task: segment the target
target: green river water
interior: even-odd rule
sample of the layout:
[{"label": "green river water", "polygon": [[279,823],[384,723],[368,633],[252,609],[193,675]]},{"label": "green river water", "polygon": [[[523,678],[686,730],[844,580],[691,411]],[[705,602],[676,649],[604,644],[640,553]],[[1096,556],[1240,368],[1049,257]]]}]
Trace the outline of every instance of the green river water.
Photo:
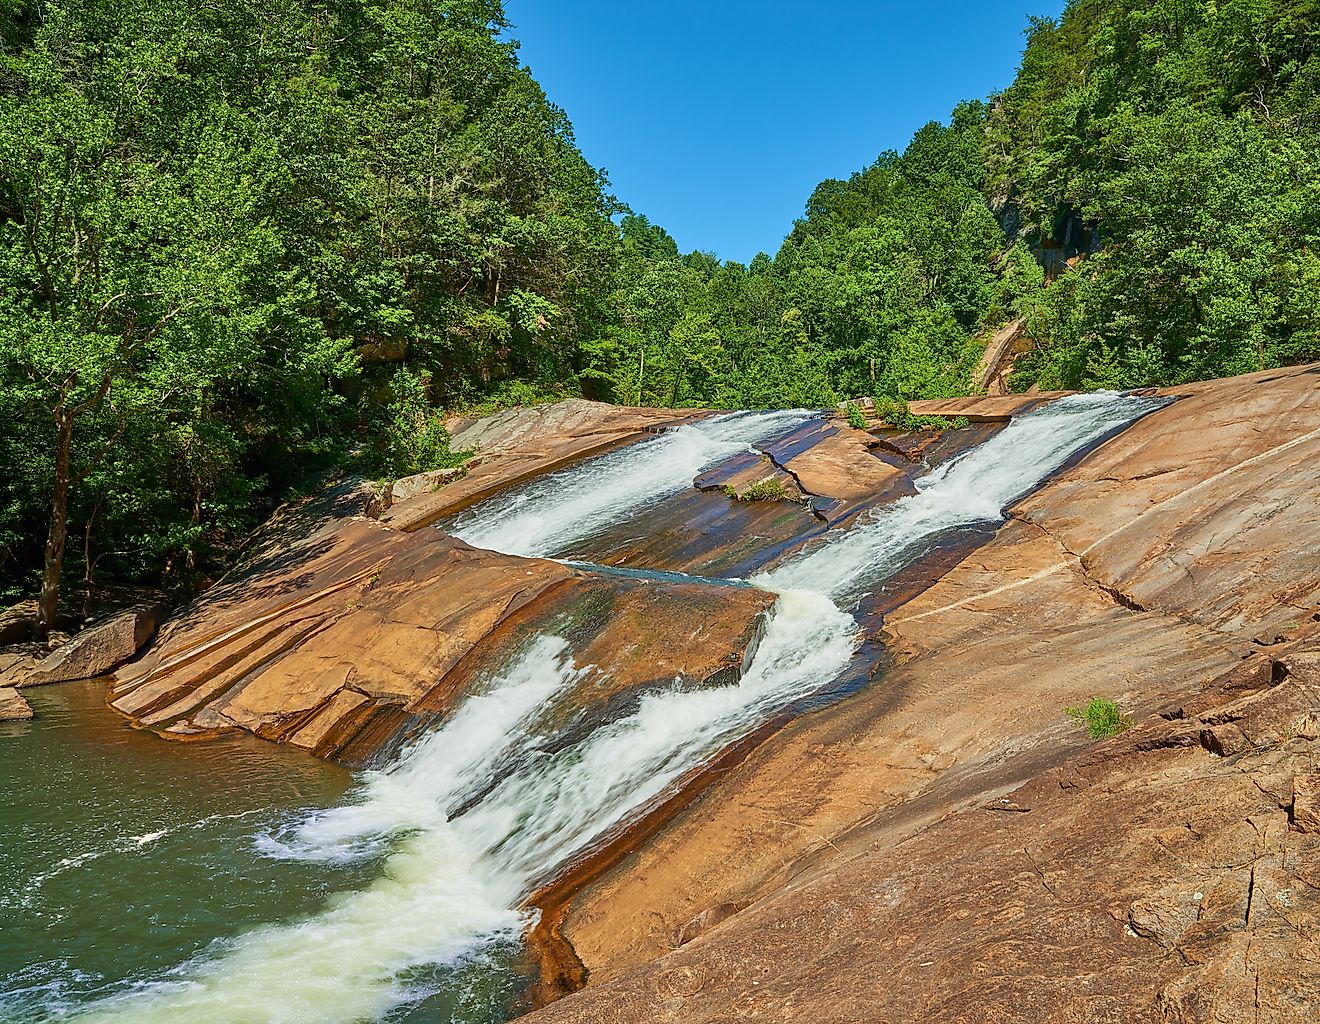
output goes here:
[{"label": "green river water", "polygon": [[[5,1024],[76,1020],[82,1009],[106,997],[169,981],[181,966],[222,955],[229,941],[259,925],[297,920],[320,912],[335,893],[362,889],[378,874],[379,862],[369,860],[345,866],[267,857],[258,841],[343,798],[353,781],[346,770],[247,736],[180,745],[132,728],[105,705],[105,681],[94,680],[25,690],[39,717],[28,723],[0,723],[0,1020]],[[501,963],[472,964],[445,977],[417,978],[418,996],[387,1019],[414,1022],[506,1020],[518,988],[511,950]]]}]

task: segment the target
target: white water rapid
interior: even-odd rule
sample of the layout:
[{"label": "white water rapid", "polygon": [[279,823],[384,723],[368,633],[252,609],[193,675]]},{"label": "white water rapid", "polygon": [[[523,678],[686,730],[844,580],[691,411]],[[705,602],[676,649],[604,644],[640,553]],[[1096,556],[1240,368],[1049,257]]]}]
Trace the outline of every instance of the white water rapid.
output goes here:
[{"label": "white water rapid", "polygon": [[[631,715],[600,726],[581,741],[552,753],[537,749],[537,720],[552,698],[581,677],[564,639],[542,635],[504,672],[466,700],[444,725],[417,740],[389,769],[368,773],[354,803],[311,817],[290,835],[267,841],[271,855],[335,861],[367,856],[381,857],[378,879],[364,890],[343,894],[311,919],[258,929],[221,945],[171,975],[94,1005],[79,1021],[186,1021],[190,1024],[283,1024],[372,1020],[419,996],[409,972],[466,956],[519,934],[529,917],[517,909],[530,890],[608,831],[635,816],[686,774],[794,699],[814,693],[844,671],[854,651],[855,623],[838,604],[851,602],[901,566],[922,539],[963,524],[999,521],[1004,505],[1030,489],[1077,451],[1161,404],[1139,397],[1102,394],[1066,398],[1015,421],[990,441],[926,476],[918,491],[753,581],[780,595],[764,637],[742,680],[720,688],[650,692]],[[523,552],[562,551],[602,522],[687,486],[694,471],[747,445],[748,437],[715,437],[738,419],[703,423],[699,440],[681,431],[559,474],[555,485],[526,492],[513,513],[500,498],[469,517],[465,538]],[[766,436],[792,427],[794,413],[763,421]]]},{"label": "white water rapid", "polygon": [[732,413],[688,424],[598,458],[546,476],[510,494],[496,496],[456,518],[446,531],[475,546],[523,556],[566,555],[573,544],[689,486],[696,475],[764,440],[781,437],[813,415],[803,410],[781,411]]}]

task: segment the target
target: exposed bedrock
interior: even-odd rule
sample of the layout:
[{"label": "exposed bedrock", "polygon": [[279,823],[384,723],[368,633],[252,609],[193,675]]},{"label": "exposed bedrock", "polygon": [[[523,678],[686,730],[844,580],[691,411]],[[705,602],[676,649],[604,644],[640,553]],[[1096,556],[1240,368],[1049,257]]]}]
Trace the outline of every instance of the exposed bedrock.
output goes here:
[{"label": "exposed bedrock", "polygon": [[[882,636],[896,663],[871,686],[766,738],[643,842],[583,883],[544,894],[559,940],[552,956],[579,961],[588,987],[537,1012],[540,1021],[732,1020],[907,1021],[1311,1021],[1320,1005],[1317,749],[1320,645],[1320,367],[1299,367],[1174,389],[1180,400],[1140,421],[1021,502],[994,538],[886,616]],[[1139,721],[1135,729],[1096,746],[1063,713],[1093,696],[1113,697]],[[964,414],[950,402],[921,413]],[[988,416],[984,398],[963,407]]]},{"label": "exposed bedrock", "polygon": [[208,593],[168,623],[146,656],[117,674],[112,705],[139,723],[175,738],[205,737],[217,730],[240,729],[353,763],[369,761],[409,732],[447,714],[456,702],[540,630],[552,628],[573,640],[579,663],[599,669],[581,683],[562,719],[585,711],[593,720],[616,712],[647,686],[704,685],[736,678],[773,598],[753,589],[603,577],[546,560],[518,558],[476,549],[436,531],[405,534],[353,513],[358,489],[345,483],[272,522],[248,559]]},{"label": "exposed bedrock", "polygon": [[697,413],[683,414],[671,409],[628,408],[577,399],[549,405],[507,410],[479,420],[459,420],[449,424],[455,431],[451,441],[454,451],[475,451],[458,480],[435,481],[435,486],[422,489],[411,486],[398,490],[407,499],[395,501],[379,518],[393,529],[410,532],[432,524],[494,494],[579,459],[604,452],[692,418]]}]

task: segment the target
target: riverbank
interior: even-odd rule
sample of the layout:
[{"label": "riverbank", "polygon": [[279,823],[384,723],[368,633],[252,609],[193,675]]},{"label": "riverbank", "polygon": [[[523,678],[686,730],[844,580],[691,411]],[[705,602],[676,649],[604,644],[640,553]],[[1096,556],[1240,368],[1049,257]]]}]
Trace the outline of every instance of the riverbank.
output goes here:
[{"label": "riverbank", "polygon": [[[1314,892],[1298,868],[1320,849],[1296,824],[1292,781],[1313,771],[1311,663],[1320,611],[1320,377],[1312,366],[1196,385],[1018,504],[995,538],[887,618],[882,637],[899,662],[877,685],[775,734],[640,847],[569,898],[558,931],[583,964],[587,989],[544,1010],[537,1020],[739,1019],[1097,1021],[1230,1019],[1261,982],[1266,1019],[1301,1021],[1319,1004],[1315,976],[1277,965],[1313,963]],[[1142,723],[1134,731],[1095,748],[1062,712],[1093,696],[1114,697]],[[1268,868],[1274,897],[1250,907],[1253,884]]]}]

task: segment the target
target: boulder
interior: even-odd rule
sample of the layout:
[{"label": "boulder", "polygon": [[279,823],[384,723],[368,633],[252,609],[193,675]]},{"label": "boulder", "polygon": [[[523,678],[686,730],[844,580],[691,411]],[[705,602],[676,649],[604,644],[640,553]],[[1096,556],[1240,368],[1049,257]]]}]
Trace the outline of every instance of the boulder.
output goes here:
[{"label": "boulder", "polygon": [[20,685],[29,686],[96,677],[110,672],[133,657],[155,632],[166,611],[164,604],[154,603],[141,605],[122,611],[88,627],[59,646],[49,656],[38,662],[26,673]]},{"label": "boulder", "polygon": [[36,620],[37,604],[33,599],[15,604],[0,613],[0,648],[30,640]]},{"label": "boulder", "polygon": [[21,687],[27,679],[35,666],[50,654],[48,645],[32,642],[10,646],[0,650],[0,687]]},{"label": "boulder", "polygon": [[464,475],[466,471],[463,467],[453,467],[420,473],[394,481],[387,487],[385,501],[386,509],[397,502],[404,501],[422,494],[435,492],[448,483]]},{"label": "boulder", "polygon": [[27,720],[35,717],[32,709],[24,697],[13,687],[0,687],[0,721]]}]

